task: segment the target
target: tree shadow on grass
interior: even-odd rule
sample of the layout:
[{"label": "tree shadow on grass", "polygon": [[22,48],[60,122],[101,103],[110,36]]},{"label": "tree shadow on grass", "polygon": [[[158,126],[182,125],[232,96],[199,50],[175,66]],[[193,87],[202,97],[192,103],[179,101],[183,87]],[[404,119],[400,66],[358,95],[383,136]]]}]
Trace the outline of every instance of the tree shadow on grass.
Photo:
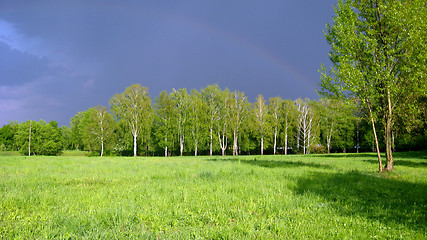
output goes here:
[{"label": "tree shadow on grass", "polygon": [[216,159],[207,159],[207,161],[219,161],[236,162],[267,168],[286,168],[307,167],[316,168],[331,169],[330,165],[307,162],[299,161],[276,160],[259,160],[255,158],[253,159],[248,159],[226,158],[218,158]]},{"label": "tree shadow on grass", "polygon": [[421,151],[401,152],[393,152],[393,157],[400,159],[407,158],[417,159],[422,160],[420,159],[427,160],[427,150],[423,150],[425,151]]},{"label": "tree shadow on grass", "polygon": [[326,200],[325,206],[335,208],[339,214],[346,215],[357,215],[383,223],[393,227],[396,224],[405,225],[416,230],[426,230],[427,222],[427,185],[425,184],[407,182],[396,179],[396,175],[368,175],[355,171],[344,173],[329,173],[313,172],[306,177],[297,180],[297,184],[294,190],[298,194],[304,195],[313,193],[320,196]]},{"label": "tree shadow on grass", "polygon": [[[398,158],[394,158],[394,166],[403,166],[415,168],[427,168],[427,160],[418,159],[414,160],[403,160]],[[378,160],[361,160],[364,162],[371,163],[369,164],[374,164],[378,165]],[[384,161],[383,159],[383,165],[385,162]]]},{"label": "tree shadow on grass", "polygon": [[332,153],[330,154],[313,154],[307,155],[308,157],[313,158],[349,158],[353,159],[358,158],[369,158],[376,157],[376,153]]}]

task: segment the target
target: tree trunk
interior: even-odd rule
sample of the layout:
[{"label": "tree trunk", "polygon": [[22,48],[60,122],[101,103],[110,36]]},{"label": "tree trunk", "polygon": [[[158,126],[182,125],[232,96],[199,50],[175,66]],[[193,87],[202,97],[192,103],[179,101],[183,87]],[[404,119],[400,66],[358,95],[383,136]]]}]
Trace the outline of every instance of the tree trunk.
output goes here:
[{"label": "tree trunk", "polygon": [[134,157],[138,156],[137,155],[137,134],[134,134]]},{"label": "tree trunk", "polygon": [[277,127],[275,127],[274,138],[274,155],[276,155],[277,140]]},{"label": "tree trunk", "polygon": [[261,140],[261,155],[263,155],[263,141],[264,139],[262,135]]},{"label": "tree trunk", "polygon": [[180,141],[180,156],[183,156],[184,142],[183,138],[181,136]]},{"label": "tree trunk", "polygon": [[286,120],[285,135],[285,155],[287,155],[288,141],[288,135],[287,131],[288,127],[287,124],[287,120]]},{"label": "tree trunk", "polygon": [[238,153],[238,149],[237,142],[238,144],[237,138],[237,134],[236,130],[234,130],[233,135],[233,156],[236,155],[237,157]]},{"label": "tree trunk", "polygon": [[306,134],[304,131],[303,136],[303,154],[306,154]]},{"label": "tree trunk", "polygon": [[374,136],[376,148],[378,158],[379,166],[379,172],[383,171],[383,169],[381,157],[379,146],[378,139],[376,132],[374,120],[372,111],[369,104],[368,105],[369,110],[370,114],[370,117],[373,129]]},{"label": "tree trunk", "polygon": [[359,122],[357,119],[356,126],[356,145],[357,153],[359,153]]},{"label": "tree trunk", "polygon": [[104,142],[102,138],[101,143],[101,152],[100,156],[102,157],[103,156],[104,148]]},{"label": "tree trunk", "polygon": [[333,128],[334,122],[332,122],[331,125],[330,132],[329,130],[329,135],[327,137],[327,142],[328,154],[330,154],[331,140],[333,132]]},{"label": "tree trunk", "polygon": [[165,146],[166,144],[165,149],[165,157],[169,156],[168,155],[167,139],[167,132],[165,135]]},{"label": "tree trunk", "polygon": [[199,155],[198,154],[198,143],[196,140],[195,145],[195,156]]},{"label": "tree trunk", "polygon": [[213,144],[213,131],[211,127],[210,129],[210,156],[212,156]]},{"label": "tree trunk", "polygon": [[222,135],[222,142],[221,139],[221,135],[222,134],[218,133],[218,137],[220,146],[222,152],[222,156],[225,156],[225,151],[227,147],[227,143],[228,139],[225,135]]},{"label": "tree trunk", "polygon": [[390,95],[390,91],[389,88],[387,92],[388,94],[388,112],[386,116],[385,136],[386,150],[386,167],[385,167],[387,171],[393,171],[394,169],[393,163],[392,148],[392,112]]}]

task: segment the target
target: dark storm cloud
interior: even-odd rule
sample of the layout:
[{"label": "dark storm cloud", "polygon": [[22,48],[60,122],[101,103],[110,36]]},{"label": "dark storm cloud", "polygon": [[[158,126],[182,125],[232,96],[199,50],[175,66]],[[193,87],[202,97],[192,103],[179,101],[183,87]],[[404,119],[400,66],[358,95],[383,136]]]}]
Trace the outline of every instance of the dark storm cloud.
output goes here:
[{"label": "dark storm cloud", "polygon": [[316,98],[315,88],[319,77],[317,70],[322,62],[327,62],[327,46],[322,33],[326,21],[330,21],[333,12],[332,6],[336,1],[289,1],[1,1],[0,6],[0,110],[0,126],[10,120],[23,121],[29,119],[57,120],[63,126],[77,112],[98,104],[106,105],[113,94],[121,92],[132,83],[140,83],[148,87],[153,99],[160,91],[175,88],[199,89],[209,84],[218,83],[221,87],[244,91],[252,102],[259,93],[267,98],[275,96],[294,99],[300,97]]},{"label": "dark storm cloud", "polygon": [[41,58],[12,49],[6,44],[0,41],[0,74],[2,82],[0,83],[3,85],[20,85],[23,83],[32,81],[41,77],[47,73],[49,69],[48,62],[46,58]]}]

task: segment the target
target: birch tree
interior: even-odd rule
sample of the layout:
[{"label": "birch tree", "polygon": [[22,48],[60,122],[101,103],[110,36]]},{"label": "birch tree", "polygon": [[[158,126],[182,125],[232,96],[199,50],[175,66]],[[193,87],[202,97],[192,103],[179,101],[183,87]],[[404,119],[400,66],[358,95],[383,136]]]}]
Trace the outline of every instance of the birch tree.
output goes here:
[{"label": "birch tree", "polygon": [[162,91],[156,99],[155,104],[155,110],[156,116],[159,120],[158,124],[156,124],[157,130],[162,136],[160,138],[160,144],[164,149],[164,154],[166,158],[169,154],[169,151],[173,145],[173,129],[175,125],[174,123],[176,116],[176,110],[174,102],[166,91]]},{"label": "birch tree", "polygon": [[137,142],[138,136],[142,137],[141,134],[143,130],[148,131],[151,123],[152,117],[152,111],[151,100],[148,94],[148,88],[143,87],[139,84],[134,84],[127,88],[126,88],[124,92],[120,94],[116,94],[110,99],[111,111],[115,116],[117,120],[122,120],[130,131],[133,137],[133,149],[134,157],[138,156],[137,155]]},{"label": "birch tree", "polygon": [[104,154],[104,150],[106,143],[111,142],[115,128],[115,121],[112,115],[107,111],[106,107],[102,106],[96,106],[88,110],[88,121],[85,126],[85,130],[86,134],[90,141],[100,145],[100,156],[102,157]]},{"label": "birch tree", "polygon": [[264,142],[266,135],[267,137],[269,125],[268,124],[268,109],[265,101],[263,95],[258,95],[256,101],[253,105],[253,110],[255,118],[255,126],[257,127],[256,131],[258,134],[260,141],[261,144],[260,149],[260,154],[263,155],[264,147]]},{"label": "birch tree", "polygon": [[285,155],[289,154],[288,153],[289,144],[289,132],[295,132],[291,130],[295,128],[295,123],[296,119],[297,111],[295,104],[292,100],[287,99],[282,102],[282,109],[281,107],[282,112],[281,113],[283,121],[282,124],[283,125],[284,143]]},{"label": "birch tree", "polygon": [[177,116],[176,117],[176,121],[177,133],[180,145],[180,156],[183,156],[185,139],[187,128],[186,130],[189,111],[189,96],[186,89],[181,89],[177,90],[173,89],[171,93],[171,98],[174,102]]},{"label": "birch tree", "polygon": [[209,155],[212,156],[213,152],[213,143],[214,129],[218,120],[219,120],[220,113],[219,108],[219,99],[221,91],[221,90],[218,85],[208,85],[206,88],[202,89],[201,93],[202,93],[203,100],[207,106],[206,110],[207,120],[207,126],[209,133]]},{"label": "birch tree", "polygon": [[279,97],[269,98],[268,110],[269,114],[269,120],[271,128],[273,132],[273,152],[274,156],[276,154],[277,144],[277,140],[280,128],[281,116],[281,112],[282,104],[283,100]]},{"label": "birch tree", "polygon": [[198,154],[199,144],[202,139],[203,133],[203,129],[206,125],[205,123],[207,118],[206,114],[206,105],[202,98],[202,95],[197,90],[193,89],[190,95],[190,108],[189,125],[191,133],[191,137],[193,142],[194,155],[197,156]]},{"label": "birch tree", "polygon": [[308,147],[313,143],[315,139],[315,135],[313,134],[313,130],[315,122],[313,115],[312,109],[309,106],[309,101],[307,98],[304,102],[302,99],[297,99],[295,102],[299,112],[298,121],[299,140],[301,140],[303,144],[303,154],[305,154],[309,153],[308,151]]},{"label": "birch tree", "polygon": [[227,89],[223,91],[218,95],[217,104],[217,108],[219,111],[218,119],[217,124],[217,131],[220,149],[221,149],[222,156],[225,156],[225,150],[227,149],[228,143],[229,129],[230,119],[230,93],[228,89]]},{"label": "birch tree", "polygon": [[247,119],[250,107],[250,103],[248,102],[247,98],[244,93],[237,91],[230,93],[229,104],[230,118],[229,116],[230,125],[233,136],[233,155],[238,155],[238,142],[239,136],[241,132],[241,126],[243,122]]},{"label": "birch tree", "polygon": [[337,106],[338,102],[339,101],[333,101],[328,99],[322,98],[320,102],[322,108],[320,112],[321,112],[322,120],[321,118],[323,131],[326,138],[327,152],[329,155],[330,153],[331,146],[332,140],[332,136],[338,131],[339,123],[338,124],[339,118],[339,106]]}]

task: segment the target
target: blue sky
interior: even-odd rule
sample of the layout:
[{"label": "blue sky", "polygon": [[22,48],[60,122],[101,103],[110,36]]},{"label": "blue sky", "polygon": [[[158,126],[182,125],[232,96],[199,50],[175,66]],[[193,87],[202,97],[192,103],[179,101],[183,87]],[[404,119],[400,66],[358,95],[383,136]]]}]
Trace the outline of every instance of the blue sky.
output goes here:
[{"label": "blue sky", "polygon": [[148,87],[153,100],[161,91],[176,88],[198,89],[217,83],[220,87],[243,91],[253,103],[258,93],[267,98],[278,96],[288,99],[307,98],[318,98],[315,90],[319,81],[318,70],[322,62],[328,65],[328,46],[323,36],[326,22],[332,23],[333,7],[337,1],[318,1],[314,0],[296,1],[110,1],[44,1],[14,1],[2,0],[0,4],[0,126],[14,120],[20,122],[28,120],[55,120],[61,125],[69,125],[69,119],[77,113],[97,105],[107,106],[110,98],[135,82]]}]

